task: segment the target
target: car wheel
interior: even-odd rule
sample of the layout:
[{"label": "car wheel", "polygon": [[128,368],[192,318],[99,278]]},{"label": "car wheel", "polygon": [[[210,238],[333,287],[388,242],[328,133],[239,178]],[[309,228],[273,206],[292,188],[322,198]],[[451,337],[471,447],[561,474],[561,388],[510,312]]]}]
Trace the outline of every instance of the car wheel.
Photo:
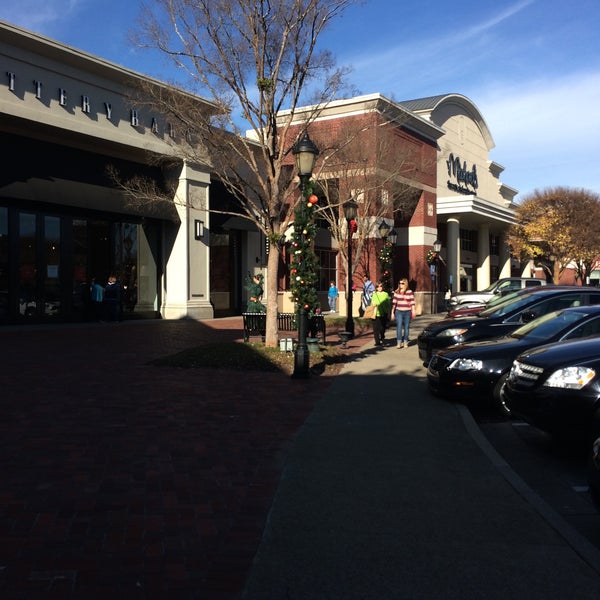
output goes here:
[{"label": "car wheel", "polygon": [[496,384],[494,388],[492,393],[495,406],[505,415],[509,416],[512,413],[505,403],[503,398],[502,389],[509,375],[508,371],[501,375]]}]

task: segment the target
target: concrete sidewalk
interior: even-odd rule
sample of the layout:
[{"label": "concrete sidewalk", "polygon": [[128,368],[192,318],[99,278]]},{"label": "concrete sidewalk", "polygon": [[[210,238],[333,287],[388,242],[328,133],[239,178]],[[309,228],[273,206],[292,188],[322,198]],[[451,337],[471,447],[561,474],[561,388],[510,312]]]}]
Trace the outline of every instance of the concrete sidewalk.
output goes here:
[{"label": "concrete sidewalk", "polygon": [[370,344],[364,348],[362,357],[347,365],[304,424],[288,457],[257,556],[243,596],[244,600],[372,599],[493,598],[503,599],[600,598],[600,554],[535,495],[489,447],[465,409],[429,395],[415,345],[404,351],[391,346],[377,350]]}]

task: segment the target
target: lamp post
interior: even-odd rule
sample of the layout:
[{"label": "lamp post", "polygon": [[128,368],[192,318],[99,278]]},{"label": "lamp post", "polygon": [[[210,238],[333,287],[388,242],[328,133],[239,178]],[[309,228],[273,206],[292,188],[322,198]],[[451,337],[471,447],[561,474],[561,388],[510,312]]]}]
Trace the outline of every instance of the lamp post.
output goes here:
[{"label": "lamp post", "polygon": [[[308,187],[307,185],[312,173],[316,158],[319,152],[318,148],[310,139],[307,132],[304,137],[293,146],[292,151],[295,157],[295,164],[300,179],[302,196],[301,209],[306,211],[306,195]],[[297,303],[298,342],[296,347],[294,359],[294,370],[291,378],[309,378],[309,352],[307,344],[308,322],[308,318],[307,311],[302,298]],[[298,232],[295,229],[295,236]]]},{"label": "lamp post", "polygon": [[437,301],[433,302],[435,297],[437,300],[438,285],[438,273],[439,255],[441,251],[442,246],[442,242],[438,239],[436,239],[433,244],[433,249],[436,254],[434,265],[433,283],[432,304],[432,313],[437,313]]},{"label": "lamp post", "polygon": [[343,204],[344,216],[347,222],[347,237],[348,241],[347,254],[347,283],[346,287],[347,307],[347,316],[345,330],[350,334],[349,339],[353,338],[355,332],[353,314],[352,316],[353,306],[352,273],[352,237],[353,233],[352,222],[357,218],[358,204],[351,198]]},{"label": "lamp post", "polygon": [[387,237],[391,229],[391,226],[384,220],[382,220],[378,227],[379,233],[382,239],[385,240]]}]

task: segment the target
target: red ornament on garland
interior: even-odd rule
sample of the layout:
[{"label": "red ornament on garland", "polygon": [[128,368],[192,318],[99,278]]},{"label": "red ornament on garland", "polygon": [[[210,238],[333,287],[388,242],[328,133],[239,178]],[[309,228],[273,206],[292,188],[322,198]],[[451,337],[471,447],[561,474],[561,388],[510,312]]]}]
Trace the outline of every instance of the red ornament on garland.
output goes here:
[{"label": "red ornament on garland", "polygon": [[316,204],[318,202],[318,198],[315,194],[311,194],[308,199],[308,202],[312,204]]}]

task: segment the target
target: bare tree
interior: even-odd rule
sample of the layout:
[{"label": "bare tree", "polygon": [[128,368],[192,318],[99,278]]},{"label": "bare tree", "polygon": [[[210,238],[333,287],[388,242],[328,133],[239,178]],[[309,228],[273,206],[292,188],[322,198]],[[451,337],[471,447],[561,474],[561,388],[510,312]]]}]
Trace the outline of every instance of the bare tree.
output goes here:
[{"label": "bare tree", "polygon": [[576,276],[582,279],[591,272],[593,262],[600,254],[600,240],[596,234],[600,225],[600,195],[587,190],[562,187],[556,187],[543,190],[536,190],[525,198],[516,209],[517,222],[509,231],[509,240],[513,253],[522,259],[529,258],[542,258],[552,263],[552,275],[554,282],[558,282],[563,271],[571,264],[576,264]]},{"label": "bare tree", "polygon": [[[170,116],[186,134],[178,143],[177,154],[182,158],[209,166],[237,201],[236,212],[253,222],[269,240],[271,249],[267,265],[267,318],[266,345],[272,347],[277,345],[277,273],[279,261],[278,243],[293,212],[293,205],[300,197],[289,156],[292,146],[329,101],[341,94],[346,71],[336,67],[331,53],[317,50],[317,43],[323,30],[357,0],[290,0],[284,3],[260,0],[148,0],[133,39],[136,44],[162,51],[187,78],[186,90],[207,98],[211,104],[200,109],[196,98],[158,86],[149,86],[144,92],[152,95],[151,103],[163,113]],[[306,119],[304,127],[291,138],[290,129],[296,109],[301,103],[314,105],[315,109]],[[289,111],[284,119],[278,116],[284,109]],[[210,211],[219,211],[218,207],[211,206]]]}]

